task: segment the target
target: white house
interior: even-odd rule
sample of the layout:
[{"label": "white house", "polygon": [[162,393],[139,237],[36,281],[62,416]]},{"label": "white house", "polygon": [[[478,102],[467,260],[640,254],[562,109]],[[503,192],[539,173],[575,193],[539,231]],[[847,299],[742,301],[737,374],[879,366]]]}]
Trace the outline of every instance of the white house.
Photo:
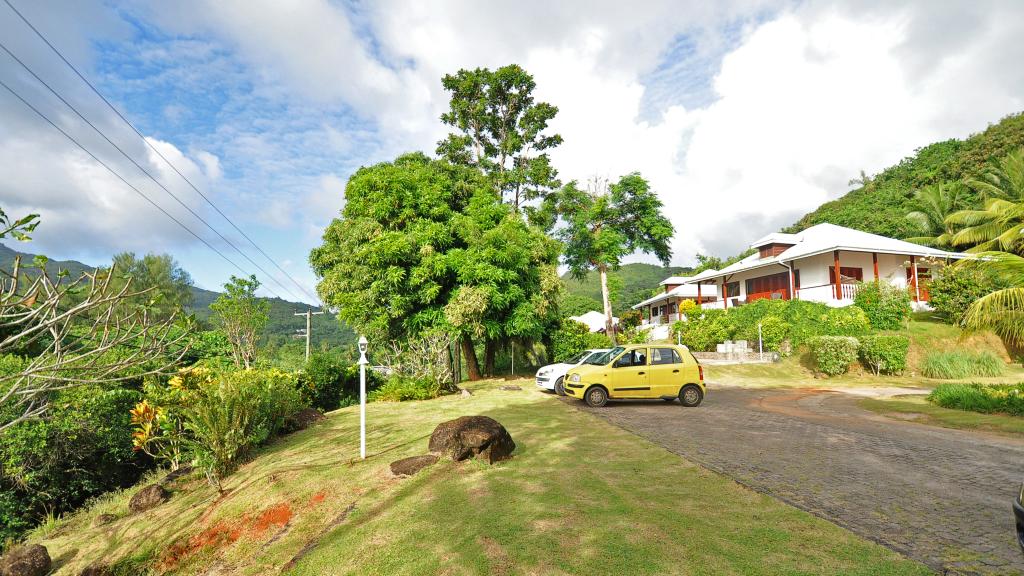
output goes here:
[{"label": "white house", "polygon": [[[605,322],[606,319],[603,313],[595,311],[590,311],[582,315],[570,317],[569,319],[582,323],[588,326],[590,332],[594,333],[604,331],[606,327]],[[619,322],[618,317],[613,317],[613,326],[617,326]]]},{"label": "white house", "polygon": [[[826,223],[816,225],[796,234],[772,233],[751,244],[758,252],[720,270],[708,270],[694,276],[667,279],[692,288],[702,308],[728,308],[764,298],[787,300],[793,298],[815,301],[838,307],[853,304],[859,282],[871,279],[909,290],[914,309],[928,309],[928,286],[933,270],[950,260],[965,258],[966,254],[949,252]],[[655,324],[680,319],[678,313],[662,312],[659,307],[661,300],[650,299],[634,307],[644,310],[645,322]]]},{"label": "white house", "polygon": [[688,277],[673,276],[663,280],[660,284],[663,288],[662,292],[633,306],[633,308],[642,310],[644,318],[644,324],[656,325],[671,322],[679,319],[678,306],[683,300],[690,300],[700,303],[717,301],[717,295],[708,291],[698,295],[698,285],[684,283]]}]

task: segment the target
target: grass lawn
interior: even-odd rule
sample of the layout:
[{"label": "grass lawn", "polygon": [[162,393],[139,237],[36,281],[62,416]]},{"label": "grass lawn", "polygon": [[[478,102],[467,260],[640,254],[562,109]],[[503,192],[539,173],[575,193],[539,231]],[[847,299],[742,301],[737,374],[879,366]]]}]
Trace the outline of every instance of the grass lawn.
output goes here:
[{"label": "grass lawn", "polygon": [[[61,574],[78,574],[91,560],[133,557],[147,560],[163,571],[184,574],[262,574],[284,572],[306,574],[927,574],[929,569],[828,522],[743,487],[535,389],[531,381],[520,381],[523,391],[500,391],[495,381],[476,384],[473,397],[368,406],[368,459],[358,460],[358,408],[339,409],[319,425],[276,442],[226,480],[222,497],[197,478],[184,483],[169,502],[137,516],[127,516],[126,504],[130,491],[106,499],[90,509],[48,527],[31,539],[47,546]],[[392,460],[424,453],[431,430],[440,421],[468,414],[489,414],[507,427],[518,446],[514,458],[491,467],[472,462],[457,464],[443,461],[409,479],[392,478],[387,466]],[[99,513],[114,513],[119,519],[101,527],[90,527]],[[687,415],[679,405],[664,404],[664,409]]]},{"label": "grass lawn", "polygon": [[998,414],[986,414],[975,412],[943,408],[930,403],[922,396],[898,396],[887,399],[866,399],[859,401],[859,406],[880,414],[932,425],[958,429],[979,430],[1020,437],[1024,435],[1024,418]]}]

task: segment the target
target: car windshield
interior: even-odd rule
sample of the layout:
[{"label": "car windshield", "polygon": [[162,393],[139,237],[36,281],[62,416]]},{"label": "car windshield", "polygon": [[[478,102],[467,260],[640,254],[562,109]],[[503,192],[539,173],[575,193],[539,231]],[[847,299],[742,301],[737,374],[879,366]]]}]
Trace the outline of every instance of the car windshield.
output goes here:
[{"label": "car windshield", "polygon": [[574,365],[582,362],[587,357],[593,353],[589,350],[580,353],[572,357],[565,361],[565,363]]},{"label": "car windshield", "polygon": [[584,363],[594,365],[606,365],[612,358],[616,357],[626,349],[622,347],[616,347],[606,352],[595,354],[587,359]]}]

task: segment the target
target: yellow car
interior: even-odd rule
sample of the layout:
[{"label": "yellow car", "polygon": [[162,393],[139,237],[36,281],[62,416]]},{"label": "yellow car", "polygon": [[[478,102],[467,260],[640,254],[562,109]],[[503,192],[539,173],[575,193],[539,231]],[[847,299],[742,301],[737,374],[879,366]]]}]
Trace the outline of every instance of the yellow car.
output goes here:
[{"label": "yellow car", "polygon": [[683,406],[694,407],[701,403],[706,392],[703,369],[687,348],[682,346],[655,344],[642,344],[616,347],[609,352],[588,358],[584,363],[568,371],[564,379],[564,390],[567,396],[583,400],[592,407],[603,407],[609,399],[662,399],[668,401],[679,400]]}]

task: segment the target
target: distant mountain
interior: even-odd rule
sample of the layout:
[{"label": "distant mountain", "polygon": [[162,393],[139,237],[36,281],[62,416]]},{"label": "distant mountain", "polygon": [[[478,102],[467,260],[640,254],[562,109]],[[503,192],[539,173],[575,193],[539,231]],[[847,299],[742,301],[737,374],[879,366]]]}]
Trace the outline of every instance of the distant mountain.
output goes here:
[{"label": "distant mountain", "polygon": [[[839,199],[822,204],[783,232],[797,232],[816,224],[826,222],[899,239],[918,235],[905,215],[914,209],[912,199],[916,190],[931,184],[957,181],[978,175],[994,160],[1004,157],[1010,152],[1024,146],[1024,112],[1004,118],[981,132],[963,140],[953,139],[928,145],[915,151],[913,155],[871,177]],[[979,198],[972,192],[964,201],[964,207],[977,202]]]},{"label": "distant mountain", "polygon": [[[305,318],[293,316],[312,307],[304,303],[287,301],[279,298],[263,298],[271,303],[268,323],[264,335],[264,340],[280,344],[283,340],[300,337],[299,331],[305,329]],[[356,337],[352,330],[338,322],[333,314],[328,313],[312,317],[313,340],[316,345],[325,343],[330,346],[345,346],[354,344]],[[212,314],[209,306],[221,293],[192,286],[192,301],[186,310],[202,322],[210,322]],[[17,251],[0,243],[0,269],[10,271],[17,256],[21,256],[23,266],[31,265],[36,255]],[[96,268],[74,260],[51,260],[47,264],[48,270],[55,271],[59,269],[67,270],[72,278],[87,272]],[[314,312],[321,310],[312,306]]]},{"label": "distant mountain", "polygon": [[[668,277],[687,274],[691,269],[682,267],[666,267],[643,263],[635,263],[624,265],[609,274],[610,283],[613,287],[618,284],[618,298],[613,298],[612,305],[615,314],[619,314],[628,309],[633,305],[649,297],[654,290],[658,288],[661,281]],[[592,300],[591,307],[600,311],[601,291],[599,275],[596,271],[592,271],[582,280],[577,280],[567,273],[562,278],[566,285],[568,294],[574,300],[573,304],[579,309],[583,308],[581,299]],[[579,312],[575,308],[572,313]]]}]

